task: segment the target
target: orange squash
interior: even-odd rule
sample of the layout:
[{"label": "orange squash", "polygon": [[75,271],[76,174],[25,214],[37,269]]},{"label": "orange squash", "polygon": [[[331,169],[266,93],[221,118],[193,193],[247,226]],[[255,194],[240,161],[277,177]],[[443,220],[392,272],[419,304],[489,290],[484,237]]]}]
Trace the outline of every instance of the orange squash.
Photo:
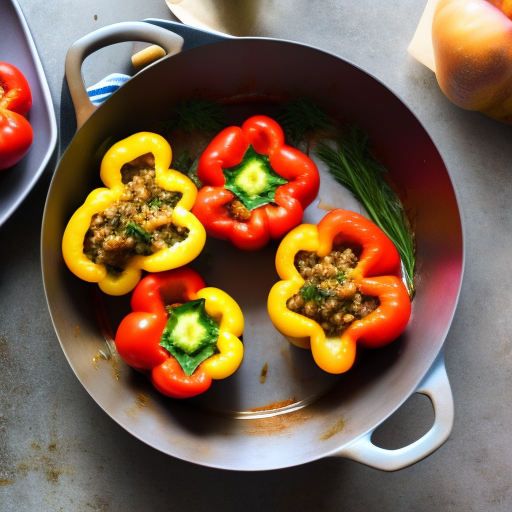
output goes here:
[{"label": "orange squash", "polygon": [[432,23],[432,45],[436,76],[440,87],[446,96],[455,104],[465,109],[479,111],[503,123],[512,124],[512,0],[440,0],[434,12]]}]

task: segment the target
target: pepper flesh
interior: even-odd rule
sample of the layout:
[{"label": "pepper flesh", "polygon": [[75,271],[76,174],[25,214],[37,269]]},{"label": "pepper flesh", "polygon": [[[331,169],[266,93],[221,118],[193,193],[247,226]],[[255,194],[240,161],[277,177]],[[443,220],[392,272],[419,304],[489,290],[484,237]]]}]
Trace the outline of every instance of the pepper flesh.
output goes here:
[{"label": "pepper flesh", "polygon": [[[355,360],[357,343],[366,348],[377,348],[389,344],[401,334],[409,321],[411,305],[407,290],[400,278],[400,258],[394,245],[378,227],[357,213],[338,209],[327,214],[318,225],[301,224],[283,238],[276,255],[276,269],[281,280],[272,287],[268,299],[268,311],[273,324],[288,340],[299,347],[311,349],[314,360],[324,371],[335,374],[343,373],[351,368]],[[319,324],[313,320],[290,310],[287,306],[288,299],[298,292],[305,282],[294,265],[295,256],[300,250],[317,253],[319,257],[327,256],[335,246],[343,243],[360,245],[362,249],[358,264],[351,272],[351,278],[363,294],[378,297],[380,303],[376,310],[359,320],[354,321],[341,335],[328,338]]]},{"label": "pepper flesh", "polygon": [[455,104],[465,109],[479,111],[501,122],[512,124],[512,20],[512,2],[508,0],[441,0],[435,10],[432,26],[432,40],[437,81],[444,94]]},{"label": "pepper flesh", "polygon": [[[317,196],[319,188],[319,175],[315,163],[303,153],[285,144],[283,131],[277,122],[268,117],[260,115],[247,119],[241,127],[233,126],[225,129],[216,136],[202,154],[199,160],[197,174],[204,186],[199,191],[197,199],[192,211],[204,225],[208,234],[216,238],[229,240],[237,247],[244,250],[256,250],[266,245],[270,239],[279,238],[301,222],[304,210]],[[230,216],[227,205],[237,197],[225,187],[226,181],[223,169],[231,168],[240,164],[251,145],[258,154],[267,156],[272,170],[288,182],[277,187],[273,201],[251,210],[250,217],[247,221],[236,220]]]},{"label": "pepper flesh", "polygon": [[[206,236],[204,228],[195,216],[190,212],[197,195],[197,189],[191,180],[178,171],[169,169],[172,158],[171,148],[165,139],[159,135],[147,132],[139,132],[117,143],[108,150],[101,163],[100,177],[106,187],[93,190],[82,205],[71,218],[64,233],[62,244],[64,260],[72,272],[80,278],[89,282],[97,282],[102,291],[110,295],[122,295],[131,291],[141,279],[141,271],[158,272],[182,266],[196,258],[204,247]],[[146,153],[152,153],[155,159],[156,184],[165,190],[181,192],[182,196],[175,207],[170,220],[174,225],[189,229],[187,238],[181,242],[147,256],[137,255],[132,257],[119,276],[108,273],[105,265],[93,263],[84,253],[84,238],[89,228],[93,215],[104,210],[117,201],[123,193],[124,187],[122,180],[121,169],[123,165]]]},{"label": "pepper flesh", "polygon": [[23,74],[14,66],[5,62],[0,62],[0,170],[10,168],[23,158],[32,144],[33,138],[33,131],[31,125],[25,117],[32,105],[32,97],[29,85]]},{"label": "pepper flesh", "polygon": [[[243,315],[238,305],[228,294],[217,288],[207,287],[203,279],[195,270],[186,266],[181,268],[149,275],[142,279],[133,292],[131,303],[133,312],[126,316],[120,324],[115,337],[115,344],[121,358],[135,369],[150,374],[153,385],[163,394],[176,398],[188,398],[204,392],[210,387],[212,380],[226,378],[235,372],[241,363],[243,356],[243,345],[239,338],[243,334],[244,322]],[[219,323],[218,353],[203,361],[191,376],[187,376],[173,356],[159,344],[168,318],[166,305],[175,305],[191,301],[204,298],[206,313]]]}]

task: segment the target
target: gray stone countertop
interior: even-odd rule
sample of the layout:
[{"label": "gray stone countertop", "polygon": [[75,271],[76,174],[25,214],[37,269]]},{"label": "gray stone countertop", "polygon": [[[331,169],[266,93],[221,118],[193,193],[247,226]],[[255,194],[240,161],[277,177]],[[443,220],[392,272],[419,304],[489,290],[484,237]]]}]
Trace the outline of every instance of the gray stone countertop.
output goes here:
[{"label": "gray stone countertop", "polygon": [[[512,306],[508,304],[512,282],[510,270],[512,201],[512,157],[511,128],[451,104],[440,91],[433,74],[409,56],[406,51],[426,3],[403,0],[355,2],[344,0],[281,2],[280,16],[260,25],[259,33],[246,34],[300,41],[342,56],[380,79],[410,107],[430,134],[444,158],[458,194],[465,228],[466,268],[458,308],[445,344],[445,359],[455,401],[455,423],[449,439],[438,451],[411,467],[390,474],[344,459],[325,459],[297,467],[269,472],[239,473],[201,467],[169,457],[138,441],[109,418],[94,402],[76,378],[59,345],[46,304],[40,265],[40,228],[46,194],[60,155],[74,134],[74,114],[65,83],[64,62],[67,49],[78,38],[102,26],[122,21],[150,18],[174,19],[163,0],[45,0],[19,0],[33,35],[49,83],[59,125],[59,148],[27,200],[31,208],[20,208],[1,229],[0,276],[0,510],[4,512],[39,511],[234,511],[285,510],[488,511],[504,511],[512,509],[512,392]],[[381,445],[392,449],[410,443],[428,429],[434,417],[428,400],[415,394],[378,432]],[[90,84],[112,71],[113,54],[106,48],[86,62],[84,73]]]}]

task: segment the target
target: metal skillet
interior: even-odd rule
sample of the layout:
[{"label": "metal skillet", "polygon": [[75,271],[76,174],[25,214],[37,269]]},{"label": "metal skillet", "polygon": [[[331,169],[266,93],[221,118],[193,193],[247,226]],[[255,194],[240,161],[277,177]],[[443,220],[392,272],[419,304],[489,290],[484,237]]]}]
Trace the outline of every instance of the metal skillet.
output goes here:
[{"label": "metal skillet", "polygon": [[[117,24],[99,30],[74,43],[67,54],[66,75],[77,115],[79,129],[57,167],[48,195],[42,227],[42,271],[48,306],[61,347],[81,383],[103,410],[135,437],[166,454],[200,465],[235,470],[265,470],[288,467],[331,456],[346,457],[383,470],[396,470],[413,464],[439,448],[449,436],[453,421],[453,400],[443,360],[443,345],[456,308],[464,266],[463,229],[456,197],[445,163],[425,129],[404,103],[383,84],[353,64],[331,54],[298,43],[258,38],[228,38],[159,19]],[[314,365],[309,352],[289,344],[273,327],[266,312],[266,297],[277,276],[274,269],[275,243],[256,253],[241,253],[225,242],[209,240],[206,248],[212,263],[201,268],[208,283],[225,289],[241,306],[246,319],[244,362],[232,377],[215,383],[203,396],[182,402],[159,395],[147,380],[117,359],[103,321],[98,321],[99,296],[90,293],[98,287],[78,280],[66,268],[61,255],[61,238],[69,217],[98,184],[100,149],[137,131],[151,130],[170,117],[179,100],[197,97],[236,98],[227,115],[236,123],[255,113],[273,114],[273,98],[309,97],[324,109],[366,131],[414,215],[417,244],[417,287],[411,320],[404,334],[388,347],[366,354],[351,371],[341,377],[325,374]],[[121,41],[144,41],[161,45],[168,55],[135,75],[96,110],[89,102],[80,72],[84,57],[104,46]],[[416,442],[397,450],[385,450],[371,443],[374,430],[400,407],[413,393],[423,393],[431,398],[436,416],[432,428]],[[351,209],[355,206],[347,195],[322,169],[320,197],[330,204]],[[129,311],[129,297],[101,297],[112,331]],[[306,212],[304,220],[313,223],[323,214],[315,203]],[[265,362],[267,366],[266,380],[260,379]]]}]

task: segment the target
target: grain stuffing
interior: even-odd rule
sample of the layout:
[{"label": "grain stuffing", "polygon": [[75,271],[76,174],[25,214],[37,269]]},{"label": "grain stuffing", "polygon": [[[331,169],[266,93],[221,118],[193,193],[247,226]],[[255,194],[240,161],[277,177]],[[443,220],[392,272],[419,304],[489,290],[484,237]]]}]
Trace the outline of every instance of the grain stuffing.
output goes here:
[{"label": "grain stuffing", "polygon": [[305,282],[298,292],[287,300],[287,307],[292,311],[312,319],[319,323],[327,337],[338,336],[350,326],[355,320],[364,318],[376,309],[380,305],[377,297],[367,296],[361,293],[354,282],[350,277],[351,271],[357,266],[358,258],[353,249],[346,247],[340,247],[330,252],[327,256],[319,257],[315,252],[299,251],[295,257],[295,266]]},{"label": "grain stuffing", "polygon": [[93,263],[105,265],[111,273],[124,268],[127,261],[135,255],[148,256],[182,241],[187,237],[188,229],[173,225],[171,221],[174,208],[182,196],[180,192],[168,191],[158,186],[155,181],[155,173],[154,158],[152,154],[146,154],[124,165],[121,170],[124,189],[121,197],[105,210],[94,214],[84,240],[84,253]]}]

